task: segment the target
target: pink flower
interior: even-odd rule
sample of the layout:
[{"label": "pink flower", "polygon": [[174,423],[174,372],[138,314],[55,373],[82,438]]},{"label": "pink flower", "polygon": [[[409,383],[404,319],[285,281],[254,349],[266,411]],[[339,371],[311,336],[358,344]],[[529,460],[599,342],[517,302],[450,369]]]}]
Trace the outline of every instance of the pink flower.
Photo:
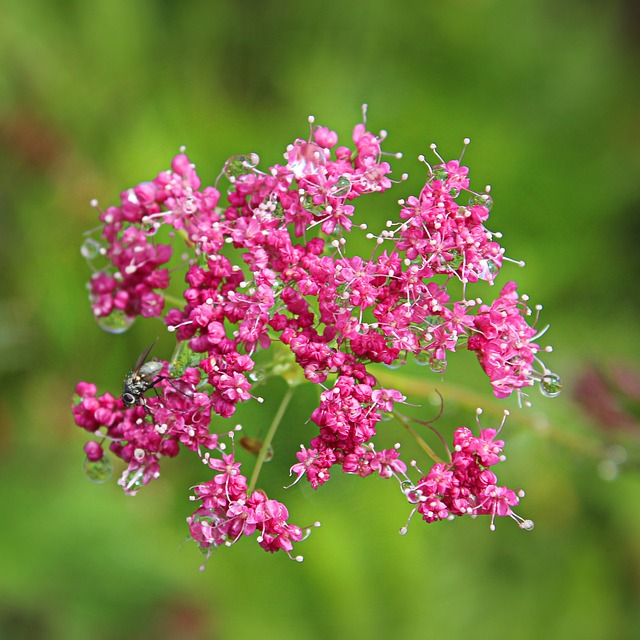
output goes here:
[{"label": "pink flower", "polygon": [[[173,362],[139,363],[129,375],[141,385],[140,403],[132,406],[86,382],[77,384],[72,410],[76,424],[91,434],[84,451],[90,463],[99,463],[109,451],[127,465],[119,484],[131,495],[160,474],[169,459],[185,449],[195,453],[215,475],[193,489],[197,506],[187,522],[193,538],[204,551],[254,535],[264,550],[289,552],[307,533],[291,523],[285,506],[249,484],[234,450],[225,449],[219,431],[230,431],[226,422],[262,388],[269,402],[272,388],[260,384],[281,375],[292,388],[304,380],[321,386],[315,406],[309,412],[309,428],[290,471],[295,483],[305,477],[314,489],[329,482],[334,466],[351,475],[395,478],[421,517],[430,522],[466,515],[514,516],[517,493],[499,485],[491,467],[504,458],[496,429],[483,429],[478,436],[463,426],[456,430],[449,462],[438,462],[416,483],[410,482],[398,445],[378,451],[374,445],[380,431],[387,431],[386,418],[400,416],[398,406],[406,402],[403,390],[381,385],[377,378],[380,363],[395,368],[409,361],[426,365],[440,377],[447,367],[448,354],[465,346],[475,353],[497,397],[503,398],[541,378],[534,369],[540,348],[526,319],[531,312],[512,281],[505,285],[497,299],[484,304],[466,292],[479,279],[493,284],[502,266],[504,251],[487,225],[492,201],[488,194],[470,192],[469,169],[458,160],[438,159],[420,190],[404,198],[383,229],[366,228],[358,198],[392,188],[392,169],[381,148],[386,134],[373,134],[364,122],[354,126],[350,145],[340,145],[336,131],[313,125],[308,139],[297,138],[285,148],[282,161],[259,171],[255,154],[229,158],[215,186],[205,186],[187,154],[177,154],[166,171],[122,191],[118,204],[99,212],[100,232],[82,246],[93,272],[88,286],[92,310],[102,327],[114,333],[124,331],[137,316],[160,318],[178,344]],[[371,240],[371,248],[357,256],[354,249],[362,241]]]},{"label": "pink flower", "polygon": [[459,427],[454,434],[454,450],[450,463],[436,463],[425,477],[420,479],[406,494],[410,501],[419,505],[414,508],[428,522],[445,519],[458,515],[490,515],[493,530],[495,517],[510,516],[521,525],[524,521],[512,512],[511,507],[519,504],[519,498],[513,490],[496,486],[497,478],[489,468],[504,458],[499,454],[502,450],[503,442],[494,440],[496,433],[495,429],[483,429],[479,437],[474,436],[467,427]]},{"label": "pink flower", "polygon": [[242,536],[251,536],[257,533],[257,542],[267,551],[274,552],[282,549],[289,555],[293,549],[293,543],[302,540],[305,534],[301,528],[288,523],[289,513],[285,506],[278,501],[268,499],[263,491],[255,491],[248,497],[246,478],[239,472],[239,466],[231,455],[223,455],[223,465],[211,465],[219,468],[221,472],[210,481],[194,488],[195,499],[203,502],[187,520],[192,537],[205,553],[210,547],[235,544]]},{"label": "pink flower", "polygon": [[533,384],[533,364],[540,346],[530,341],[536,334],[536,330],[529,326],[522,315],[527,309],[517,301],[516,282],[508,282],[502,290],[499,298],[494,301],[491,306],[483,305],[479,309],[474,321],[476,333],[469,337],[468,348],[477,352],[478,359],[485,372],[489,377],[494,388],[494,395],[499,398],[506,397],[516,390]]}]

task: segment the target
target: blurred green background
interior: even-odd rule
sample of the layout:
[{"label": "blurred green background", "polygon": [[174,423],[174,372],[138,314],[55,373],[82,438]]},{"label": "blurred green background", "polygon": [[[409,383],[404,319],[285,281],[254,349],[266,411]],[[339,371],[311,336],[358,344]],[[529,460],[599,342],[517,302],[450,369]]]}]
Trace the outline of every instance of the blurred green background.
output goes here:
[{"label": "blurred green background", "polygon": [[[635,0],[503,0],[264,2],[137,0],[1,0],[0,5],[0,457],[0,638],[75,639],[389,638],[633,638],[640,628],[640,500],[638,424],[640,135],[638,63],[639,10]],[[493,186],[492,229],[502,231],[509,256],[528,262],[525,269],[507,265],[498,283],[515,278],[535,302],[546,305],[541,323],[553,326],[546,338],[556,347],[545,363],[564,377],[565,392],[553,401],[534,393],[532,409],[519,411],[514,402],[496,403],[471,354],[454,359],[445,383],[421,370],[403,374],[440,389],[445,397],[443,429],[471,422],[478,402],[487,409],[485,427],[504,406],[513,411],[505,429],[508,460],[499,471],[502,481],[528,490],[518,512],[537,521],[532,534],[503,521],[492,534],[485,519],[427,525],[415,519],[405,537],[397,535],[409,512],[392,483],[337,476],[317,493],[302,485],[278,494],[297,448],[296,437],[276,441],[276,457],[265,472],[264,485],[287,503],[296,524],[324,523],[297,550],[306,556],[302,564],[264,553],[249,539],[216,553],[203,574],[194,544],[185,544],[188,486],[207,479],[194,458],[170,460],[160,479],[130,499],[115,484],[91,485],[82,475],[84,434],[74,426],[69,408],[73,386],[83,378],[117,394],[124,373],[160,329],[156,321],[139,322],[123,337],[104,334],[92,320],[85,288],[89,272],[78,251],[83,232],[97,224],[89,200],[114,204],[120,191],[165,169],[180,146],[185,144],[205,183],[212,184],[228,156],[255,151],[265,167],[280,160],[287,143],[308,134],[307,115],[337,131],[346,143],[366,101],[370,128],[390,132],[384,149],[406,154],[393,165],[396,177],[408,170],[411,178],[366,210],[370,226],[398,212],[394,201],[418,191],[425,173],[416,158],[435,141],[446,158],[458,158],[464,136],[473,140],[464,158],[471,168],[472,187]],[[306,443],[313,434],[305,425],[315,390],[303,387],[286,420]],[[264,407],[244,414],[247,422],[268,424],[282,389],[273,384]],[[165,334],[156,354],[167,357],[171,341]]]}]

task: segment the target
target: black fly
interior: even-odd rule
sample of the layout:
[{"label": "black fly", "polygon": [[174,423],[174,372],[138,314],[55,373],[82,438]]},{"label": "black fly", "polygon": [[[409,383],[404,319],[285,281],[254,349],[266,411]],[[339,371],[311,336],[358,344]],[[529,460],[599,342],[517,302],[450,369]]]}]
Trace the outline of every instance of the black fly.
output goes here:
[{"label": "black fly", "polygon": [[163,367],[162,363],[155,361],[145,362],[148,356],[157,341],[157,338],[138,358],[134,367],[127,375],[124,380],[123,387],[122,400],[125,406],[130,407],[134,405],[140,405],[144,404],[143,394],[160,382],[166,378],[159,375]]}]

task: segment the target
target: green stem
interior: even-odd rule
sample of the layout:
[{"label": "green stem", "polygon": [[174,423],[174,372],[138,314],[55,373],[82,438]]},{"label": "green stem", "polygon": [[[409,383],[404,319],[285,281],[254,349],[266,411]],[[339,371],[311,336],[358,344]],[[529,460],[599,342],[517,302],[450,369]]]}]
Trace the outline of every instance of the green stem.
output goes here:
[{"label": "green stem", "polygon": [[164,295],[165,300],[174,306],[179,308],[184,306],[185,305],[185,301],[170,294],[166,293]]},{"label": "green stem", "polygon": [[443,463],[446,462],[435,453],[435,452],[426,442],[411,425],[407,419],[401,414],[393,412],[393,414],[409,432],[415,439],[423,450],[437,463]]},{"label": "green stem", "polygon": [[[521,412],[511,412],[509,419],[510,423],[518,424],[524,427],[532,429],[542,436],[557,442],[570,449],[597,459],[606,458],[606,447],[594,438],[588,438],[581,434],[572,434],[551,424],[540,424],[540,418],[531,413]],[[501,419],[504,415],[504,405],[475,391],[458,386],[449,382],[439,382],[438,387],[448,399],[470,408],[482,407],[485,415]],[[383,384],[397,388],[402,388],[404,393],[411,393],[425,397],[433,392],[433,385],[423,380],[384,370],[375,373],[377,379]],[[409,429],[409,425],[404,425]]]},{"label": "green stem", "polygon": [[264,440],[257,459],[249,485],[247,489],[247,495],[251,495],[255,487],[262,467],[268,454],[273,439],[294,392],[294,387],[288,386],[287,390],[275,415]]}]

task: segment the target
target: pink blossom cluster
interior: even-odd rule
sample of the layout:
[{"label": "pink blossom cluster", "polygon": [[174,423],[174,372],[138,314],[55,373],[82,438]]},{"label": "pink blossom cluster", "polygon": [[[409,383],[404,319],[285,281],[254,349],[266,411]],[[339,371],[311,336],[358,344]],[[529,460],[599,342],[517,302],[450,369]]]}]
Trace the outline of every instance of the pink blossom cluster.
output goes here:
[{"label": "pink blossom cluster", "polygon": [[[222,454],[221,459],[207,458],[209,465],[217,472],[211,480],[195,487],[193,499],[202,503],[187,520],[191,535],[202,551],[208,554],[211,546],[216,547],[221,545],[230,546],[243,536],[250,536],[257,532],[257,540],[260,546],[267,551],[272,552],[283,550],[290,556],[293,549],[293,543],[301,541],[309,532],[287,522],[289,516],[288,511],[282,503],[268,498],[264,491],[258,490],[248,493],[247,488],[247,478],[241,473],[240,463],[236,461],[233,454]],[[299,555],[296,560],[302,559]]]},{"label": "pink blossom cluster", "polygon": [[[119,481],[126,493],[133,495],[139,488],[160,475],[160,459],[167,457],[176,457],[182,446],[199,454],[204,450],[217,449],[218,435],[210,432],[211,410],[211,400],[208,394],[200,392],[185,394],[167,380],[163,380],[157,386],[159,397],[148,398],[144,404],[125,407],[121,399],[107,393],[96,397],[97,389],[93,383],[79,382],[75,390],[76,400],[71,408],[76,424],[109,444],[109,451],[128,465]],[[84,447],[89,461],[100,461],[104,455],[103,445],[93,439]],[[182,377],[182,382],[195,386],[200,374],[196,369],[189,369]],[[152,414],[153,422],[147,419]]]},{"label": "pink blossom cluster", "polygon": [[405,492],[409,501],[417,505],[414,510],[421,514],[423,521],[432,522],[464,515],[489,515],[491,519],[491,528],[495,529],[494,520],[496,516],[508,516],[517,521],[523,529],[532,529],[533,523],[529,520],[524,520],[513,512],[512,507],[519,503],[519,495],[506,487],[497,485],[497,476],[488,468],[505,459],[501,452],[505,441],[495,439],[498,432],[494,429],[485,429],[480,431],[480,436],[476,437],[467,427],[460,427],[455,430],[453,439],[454,447],[449,463],[435,463],[429,472],[416,483],[408,485]]},{"label": "pink blossom cluster", "polygon": [[[94,272],[90,282],[92,309],[96,317],[105,317],[117,310],[132,318],[138,316],[149,317],[160,316],[164,308],[164,298],[160,291],[168,287],[170,280],[168,269],[160,267],[168,262],[172,254],[172,245],[154,243],[153,237],[163,223],[196,235],[202,225],[216,220],[215,207],[219,198],[219,192],[211,186],[200,190],[200,179],[185,155],[177,155],[172,164],[172,170],[160,173],[154,181],[142,183],[122,193],[120,206],[111,206],[99,215],[102,226],[102,237],[106,244],[100,246],[100,254],[109,261],[107,267]],[[209,247],[214,253],[221,246]]]},{"label": "pink blossom cluster", "polygon": [[[283,163],[260,172],[255,155],[231,157],[222,172],[229,182],[225,205],[216,186],[203,186],[193,164],[183,152],[175,157],[169,170],[122,193],[119,204],[100,212],[101,238],[88,241],[92,249],[84,251],[93,270],[90,285],[91,308],[103,327],[114,327],[114,317],[126,328],[136,316],[159,316],[190,356],[188,366],[176,369],[165,362],[161,374],[147,385],[156,392],[129,407],[108,393],[97,397],[95,384],[79,383],[73,408],[76,423],[96,437],[85,449],[90,462],[102,460],[104,444],[128,465],[120,481],[129,494],[159,475],[160,459],[175,456],[182,446],[197,453],[216,473],[212,480],[195,488],[196,497],[203,503],[189,519],[190,531],[202,548],[227,544],[257,531],[263,548],[290,552],[303,530],[288,524],[285,506],[248,487],[234,457],[222,453],[217,434],[211,431],[211,417],[231,418],[239,403],[252,399],[257,355],[276,344],[285,349],[305,380],[321,386],[320,401],[309,417],[320,430],[299,452],[291,471],[297,480],[305,475],[315,489],[329,479],[333,466],[363,477],[374,473],[387,478],[407,471],[396,448],[376,451],[372,444],[382,418],[406,400],[400,390],[381,387],[375,376],[375,364],[402,365],[410,357],[441,374],[446,368],[447,354],[463,348],[474,351],[498,398],[505,397],[541,379],[548,371],[536,372],[536,332],[525,319],[531,312],[510,281],[491,305],[466,297],[467,286],[482,279],[492,285],[503,263],[504,251],[486,226],[492,201],[488,194],[469,191],[468,168],[454,160],[429,166],[421,194],[401,200],[397,220],[389,220],[383,230],[365,234],[373,246],[369,257],[350,255],[349,237],[367,229],[356,217],[356,199],[392,188],[391,169],[380,148],[385,135],[375,135],[358,123],[352,134],[353,147],[338,145],[338,135],[325,127],[314,127],[308,140],[298,139],[287,147]],[[452,462],[421,481],[415,491],[437,502],[434,519],[461,513],[508,515],[505,505],[515,505],[511,492],[490,500],[489,493],[498,491],[479,443],[463,445],[459,432]],[[167,309],[172,242],[182,240],[190,254],[178,303]],[[445,488],[443,478],[430,490],[436,473],[452,480]]]},{"label": "pink blossom cluster", "polygon": [[474,332],[468,336],[468,350],[476,351],[481,366],[490,379],[496,397],[501,398],[509,396],[514,390],[531,384],[531,373],[534,367],[536,355],[541,347],[531,341],[535,338],[536,330],[528,325],[522,314],[528,312],[526,305],[518,298],[516,283],[511,281],[504,286],[499,297],[490,305],[481,305],[473,321]]},{"label": "pink blossom cluster", "polygon": [[455,160],[436,167],[434,178],[426,183],[419,197],[412,196],[408,198],[400,213],[400,219],[407,221],[399,227],[397,249],[404,252],[410,260],[420,259],[422,278],[431,277],[436,274],[454,275],[464,283],[481,280],[492,281],[502,265],[503,250],[483,225],[489,216],[490,199],[479,196],[471,197],[468,206],[461,206],[455,201],[458,194],[469,187],[468,169]]},{"label": "pink blossom cluster", "polygon": [[369,384],[359,383],[352,377],[340,376],[333,387],[321,393],[319,406],[311,413],[311,420],[320,427],[320,434],[311,441],[311,448],[307,449],[303,446],[296,456],[299,462],[291,467],[291,474],[296,474],[296,481],[305,474],[314,489],[330,479],[330,470],[333,465],[340,464],[344,472],[365,477],[376,472],[382,477],[390,478],[393,472],[403,473],[407,466],[400,460],[396,449],[377,451],[367,446],[376,434],[376,425],[382,418],[383,414],[392,411],[396,402],[403,403],[404,397],[395,389],[373,389],[371,385],[375,383],[375,378],[369,377]]}]

